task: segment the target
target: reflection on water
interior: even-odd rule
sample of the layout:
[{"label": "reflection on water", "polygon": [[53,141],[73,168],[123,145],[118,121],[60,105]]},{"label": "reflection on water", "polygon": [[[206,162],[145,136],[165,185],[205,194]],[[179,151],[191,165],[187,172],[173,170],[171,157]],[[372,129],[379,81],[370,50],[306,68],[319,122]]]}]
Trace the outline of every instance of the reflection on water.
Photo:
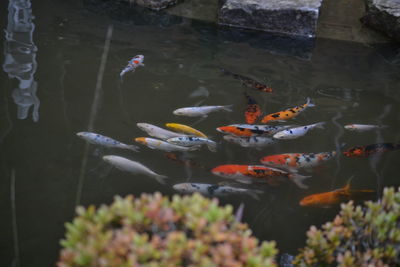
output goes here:
[{"label": "reflection on water", "polygon": [[37,48],[33,42],[33,34],[35,27],[33,21],[33,17],[30,0],[9,0],[8,11],[8,24],[5,33],[5,58],[3,68],[10,78],[15,78],[19,80],[18,88],[13,89],[12,96],[15,103],[18,107],[17,115],[18,119],[26,119],[30,108],[33,104],[32,118],[36,123],[39,119],[39,109],[40,101],[36,94],[37,92],[37,82],[33,79],[37,68],[36,56]]}]

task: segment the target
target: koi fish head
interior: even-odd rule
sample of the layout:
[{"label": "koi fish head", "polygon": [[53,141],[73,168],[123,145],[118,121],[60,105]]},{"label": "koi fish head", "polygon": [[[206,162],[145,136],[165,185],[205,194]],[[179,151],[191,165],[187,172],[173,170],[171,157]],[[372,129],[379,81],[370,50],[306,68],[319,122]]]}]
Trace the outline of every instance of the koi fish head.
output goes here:
[{"label": "koi fish head", "polygon": [[315,195],[309,195],[311,196],[307,196],[302,199],[299,203],[301,206],[318,206],[320,203],[320,199]]},{"label": "koi fish head", "polygon": [[145,131],[150,130],[152,129],[152,125],[147,123],[137,123],[137,127],[142,130]]},{"label": "koi fish head", "polygon": [[179,183],[181,184],[177,184],[173,185],[173,189],[179,192],[185,193],[189,193],[193,192],[193,189],[190,183]]},{"label": "koi fish head", "polygon": [[184,109],[180,108],[181,109],[177,109],[173,111],[174,116],[175,115],[179,115],[177,116],[182,115],[180,116],[185,115],[186,115],[186,113]]},{"label": "koi fish head", "polygon": [[141,63],[143,63],[144,59],[144,56],[142,55],[136,55],[136,56],[132,58],[129,62],[130,65],[137,65]]},{"label": "koi fish head", "polygon": [[221,165],[212,169],[211,172],[215,175],[222,177],[228,178],[233,176],[239,172],[240,172],[240,166],[236,165]]},{"label": "koi fish head", "polygon": [[288,157],[287,155],[270,155],[272,156],[267,156],[260,159],[260,162],[265,165],[270,166],[279,166],[286,165],[286,161]]},{"label": "koi fish head", "polygon": [[352,124],[348,124],[350,125],[345,125],[344,128],[348,130],[356,130],[356,127]]},{"label": "koi fish head", "polygon": [[262,92],[270,93],[274,90],[270,87],[266,86],[261,86],[263,87],[258,87],[257,89]]},{"label": "koi fish head", "polygon": [[142,137],[137,137],[139,138],[135,138],[135,141],[141,144],[146,145],[147,144],[147,140],[146,139],[148,138]]},{"label": "koi fish head", "polygon": [[89,132],[79,132],[75,134],[78,135],[76,136],[83,138],[84,138],[89,135]]}]

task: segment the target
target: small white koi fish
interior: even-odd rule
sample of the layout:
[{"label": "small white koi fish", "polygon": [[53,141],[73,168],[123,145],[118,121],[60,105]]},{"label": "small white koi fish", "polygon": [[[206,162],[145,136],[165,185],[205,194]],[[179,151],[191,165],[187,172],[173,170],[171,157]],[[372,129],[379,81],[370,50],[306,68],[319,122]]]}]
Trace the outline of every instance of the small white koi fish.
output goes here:
[{"label": "small white koi fish", "polygon": [[195,136],[187,136],[183,137],[176,137],[165,140],[169,143],[177,145],[186,147],[191,146],[203,145],[207,145],[208,149],[212,152],[216,152],[217,150],[217,143],[209,139]]},{"label": "small white koi fish", "polygon": [[207,117],[209,113],[224,110],[222,111],[232,112],[232,109],[231,109],[233,105],[227,105],[225,106],[208,106],[190,107],[180,108],[173,111],[174,116],[175,115],[183,116],[196,117],[200,116],[203,117]]},{"label": "small white koi fish", "polygon": [[103,160],[108,163],[112,165],[118,169],[134,174],[142,174],[154,178],[159,182],[163,184],[165,184],[165,183],[164,179],[168,177],[164,175],[160,175],[154,172],[147,167],[138,162],[130,160],[126,158],[114,155],[105,155],[107,156],[103,156]]},{"label": "small white koi fish", "polygon": [[277,142],[273,139],[269,137],[259,136],[242,137],[238,137],[231,135],[227,135],[223,136],[224,140],[239,145],[243,147],[254,148],[262,148],[270,145],[275,143]]},{"label": "small white koi fish", "polygon": [[273,135],[273,138],[278,139],[295,139],[305,135],[308,131],[314,129],[314,128],[318,128],[323,129],[324,127],[325,122],[320,122],[318,123],[312,124],[304,126],[297,127],[283,130]]},{"label": "small white koi fish", "polygon": [[187,135],[171,131],[167,130],[164,129],[151,124],[145,123],[137,123],[138,128],[139,128],[145,132],[149,135],[153,137],[158,138],[164,140],[175,137],[182,137],[187,136]]},{"label": "small white koi fish", "polygon": [[135,138],[135,141],[144,145],[150,148],[151,149],[156,149],[166,151],[168,152],[179,151],[181,152],[198,150],[201,147],[197,146],[187,147],[175,145],[164,141],[152,138],[140,137],[139,138]]},{"label": "small white koi fish", "polygon": [[388,127],[387,125],[376,125],[358,124],[349,124],[344,126],[344,128],[347,130],[357,132],[363,132],[380,129],[384,129]]},{"label": "small white koi fish", "polygon": [[198,183],[181,183],[173,185],[173,188],[177,191],[181,193],[193,193],[197,192],[204,195],[212,197],[215,196],[225,196],[238,193],[242,193],[247,194],[255,199],[259,200],[258,194],[262,194],[264,192],[260,190],[240,188],[223,185],[212,184]]},{"label": "small white koi fish", "polygon": [[142,66],[146,66],[143,64],[144,58],[144,56],[142,55],[137,55],[134,57],[129,61],[128,62],[127,66],[120,72],[121,79],[123,75],[130,71],[134,72],[137,67]]},{"label": "small white koi fish", "polygon": [[134,145],[129,145],[125,144],[106,136],[91,132],[78,132],[76,135],[92,144],[98,145],[111,148],[115,148],[126,149],[131,150],[137,152],[140,148]]}]

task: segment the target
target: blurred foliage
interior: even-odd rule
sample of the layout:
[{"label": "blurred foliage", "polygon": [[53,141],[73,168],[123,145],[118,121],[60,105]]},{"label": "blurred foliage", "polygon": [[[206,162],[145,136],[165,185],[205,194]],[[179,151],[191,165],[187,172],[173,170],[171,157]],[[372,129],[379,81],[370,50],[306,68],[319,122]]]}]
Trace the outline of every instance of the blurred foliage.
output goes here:
[{"label": "blurred foliage", "polygon": [[247,225],[236,221],[233,215],[231,206],[219,207],[217,199],[209,200],[198,194],[182,197],[175,195],[171,200],[157,192],[153,195],[143,194],[139,199],[129,195],[125,198],[116,197],[114,202],[109,206],[104,205],[97,209],[93,206],[77,208],[77,216],[72,223],[66,223],[67,232],[65,239],[60,242],[63,247],[58,264],[59,267],[72,266],[172,266],[221,266],[232,267],[247,266],[251,267],[264,266],[275,266],[274,257],[277,252],[274,242],[259,242],[251,233]]},{"label": "blurred foliage", "polygon": [[394,188],[385,188],[383,197],[380,201],[374,202],[369,201],[365,203],[365,207],[355,206],[350,202],[341,206],[341,211],[332,222],[329,222],[322,226],[322,230],[318,230],[315,226],[311,227],[307,234],[308,239],[305,246],[297,256],[294,262],[297,266],[340,266],[344,267],[357,266],[400,266],[400,192],[395,192]]}]

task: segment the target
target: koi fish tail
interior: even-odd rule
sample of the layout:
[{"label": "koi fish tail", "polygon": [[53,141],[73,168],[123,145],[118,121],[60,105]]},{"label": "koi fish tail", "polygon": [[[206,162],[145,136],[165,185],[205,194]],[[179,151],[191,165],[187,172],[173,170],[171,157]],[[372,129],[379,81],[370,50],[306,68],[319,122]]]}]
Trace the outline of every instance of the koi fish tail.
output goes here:
[{"label": "koi fish tail", "polygon": [[264,193],[264,191],[255,189],[248,189],[245,191],[245,195],[246,194],[250,196],[256,200],[260,200],[259,194],[260,195]]},{"label": "koi fish tail", "polygon": [[131,150],[135,152],[139,152],[139,147],[134,145],[129,145],[128,144],[127,149]]},{"label": "koi fish tail", "polygon": [[154,177],[158,182],[162,184],[166,184],[166,183],[165,179],[168,178],[168,177],[164,175],[160,175],[156,174],[155,176],[154,174]]},{"label": "koi fish tail", "polygon": [[214,143],[209,142],[211,143],[207,143],[207,145],[208,149],[212,152],[217,152],[217,143],[213,142]]},{"label": "koi fish tail", "polygon": [[304,180],[311,177],[312,176],[305,176],[295,173],[293,173],[289,175],[289,177],[299,188],[306,189],[309,187],[303,183]]},{"label": "koi fish tail", "polygon": [[315,104],[311,102],[311,100],[309,97],[307,98],[306,107],[315,107]]},{"label": "koi fish tail", "polygon": [[230,112],[234,111],[232,109],[233,105],[225,105],[227,106],[223,106],[222,109],[225,111]]},{"label": "koi fish tail", "polygon": [[324,129],[325,128],[324,124],[325,126],[326,122],[320,122],[315,124],[315,128]]}]

